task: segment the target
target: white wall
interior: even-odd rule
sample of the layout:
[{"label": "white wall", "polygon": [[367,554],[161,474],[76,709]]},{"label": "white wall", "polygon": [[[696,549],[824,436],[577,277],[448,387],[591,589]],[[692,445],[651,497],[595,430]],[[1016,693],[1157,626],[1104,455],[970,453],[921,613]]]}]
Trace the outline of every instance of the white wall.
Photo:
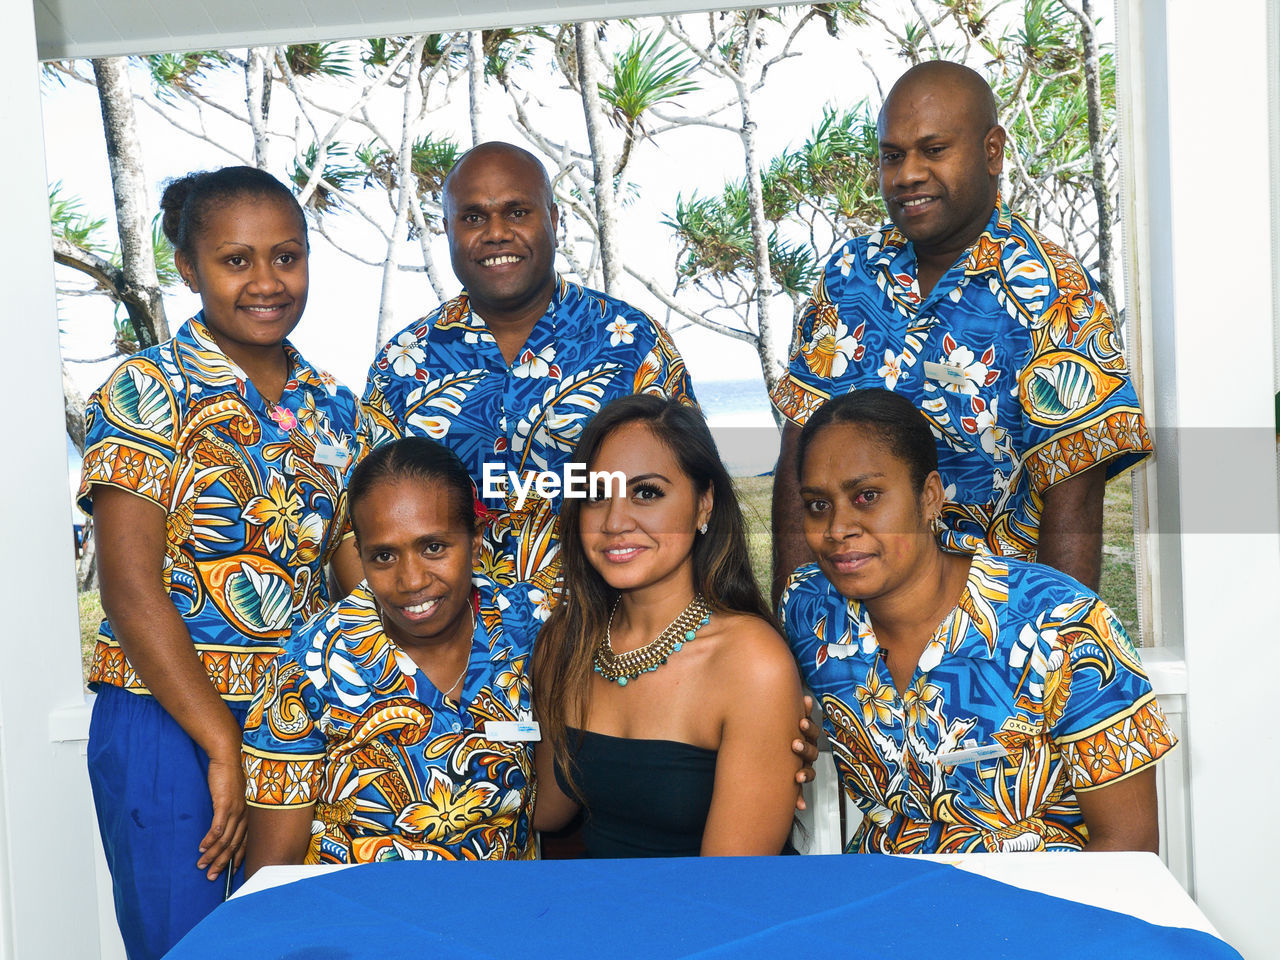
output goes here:
[{"label": "white wall", "polygon": [[31,4],[7,4],[0,44],[0,124],[11,144],[3,153],[4,229],[0,234],[0,288],[3,292],[4,343],[0,353],[0,408],[7,414],[6,447],[0,482],[0,607],[5,613],[0,642],[0,848],[7,856],[0,863],[0,956],[28,959],[97,957],[98,930],[92,857],[93,820],[81,743],[54,741],[50,728],[62,710],[83,711],[59,359],[35,38]]},{"label": "white wall", "polygon": [[1193,822],[1189,853],[1193,894],[1208,917],[1246,957],[1274,957],[1280,931],[1273,874],[1280,843],[1268,804],[1280,785],[1275,756],[1274,696],[1262,683],[1280,669],[1280,537],[1277,533],[1276,464],[1272,418],[1274,325],[1271,132],[1278,114],[1267,97],[1277,50],[1268,48],[1268,0],[1220,0],[1210,7],[1190,0],[1120,0],[1122,50],[1139,56],[1129,82],[1142,85],[1132,126],[1138,137],[1126,149],[1134,242],[1138,248],[1148,378],[1145,400],[1158,429],[1158,464],[1151,488],[1159,523],[1146,544],[1160,572],[1156,614],[1158,641],[1185,656],[1187,688],[1183,763],[1187,766],[1186,804]]}]

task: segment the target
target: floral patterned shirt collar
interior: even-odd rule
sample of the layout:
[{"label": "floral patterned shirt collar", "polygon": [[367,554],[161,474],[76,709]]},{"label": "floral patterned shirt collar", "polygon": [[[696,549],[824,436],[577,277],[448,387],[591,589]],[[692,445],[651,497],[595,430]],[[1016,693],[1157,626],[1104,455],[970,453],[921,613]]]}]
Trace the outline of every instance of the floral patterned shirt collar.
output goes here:
[{"label": "floral patterned shirt collar", "polygon": [[[919,668],[925,673],[938,664],[943,655],[988,660],[996,658],[994,639],[998,634],[998,616],[991,600],[992,595],[1008,598],[1008,562],[994,553],[977,537],[947,529],[939,535],[940,546],[948,553],[968,555],[972,558],[964,589],[958,602],[934,632],[919,661]],[[847,600],[846,605],[851,635],[856,635],[857,653],[868,659],[876,655],[880,649],[868,611],[859,600]]]},{"label": "floral patterned shirt collar", "polygon": [[[549,346],[553,355],[558,326],[557,316],[570,282],[557,273],[548,307],[535,324],[514,366],[519,376],[519,365],[533,363],[536,367],[539,353],[546,353]],[[460,312],[446,310],[441,312],[435,323],[436,330],[452,330],[463,329],[463,339],[471,343],[489,343],[497,350],[496,341],[483,318],[470,309],[469,292],[464,289],[455,301]]]},{"label": "floral patterned shirt collar", "polygon": [[[332,684],[336,695],[349,709],[361,709],[371,697],[390,694],[405,686],[415,697],[432,707],[444,700],[443,695],[427,680],[415,661],[385,633],[375,597],[363,580],[346,599],[333,608],[327,630],[316,633],[303,661],[317,687]],[[496,604],[495,583],[484,577],[475,577],[471,602],[475,612],[472,644],[460,702],[453,709],[464,708],[476,694],[475,685],[488,674],[471,669],[476,663],[490,660],[501,640],[501,612]],[[342,650],[328,649],[340,625]],[[345,669],[331,670],[340,659]],[[326,674],[326,662],[332,673]]]},{"label": "floral patterned shirt collar", "polygon": [[[213,389],[234,387],[242,396],[257,392],[247,374],[223,352],[204,323],[202,311],[182,325],[173,338],[175,351],[180,354],[191,379]],[[282,343],[289,364],[290,378],[284,389],[285,394],[302,386],[318,390],[329,396],[336,396],[338,384],[332,376],[316,368],[302,356],[287,339]]]},{"label": "floral patterned shirt collar", "polygon": [[[887,222],[868,238],[866,256],[867,267],[869,274],[885,267],[901,286],[911,287],[915,280],[916,264],[914,247],[892,222]],[[1012,213],[999,194],[996,204],[984,230],[969,248],[964,267],[965,276],[970,276],[997,269],[1003,256],[1004,246],[1012,238]]]}]

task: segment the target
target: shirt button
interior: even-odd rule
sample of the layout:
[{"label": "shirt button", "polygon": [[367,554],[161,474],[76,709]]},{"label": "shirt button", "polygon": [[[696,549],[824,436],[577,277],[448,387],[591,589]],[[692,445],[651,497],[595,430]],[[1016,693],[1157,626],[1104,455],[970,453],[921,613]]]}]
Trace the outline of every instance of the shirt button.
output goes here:
[{"label": "shirt button", "polygon": [[460,722],[455,721],[452,724],[451,729],[453,733],[458,733],[462,731],[462,726]]}]

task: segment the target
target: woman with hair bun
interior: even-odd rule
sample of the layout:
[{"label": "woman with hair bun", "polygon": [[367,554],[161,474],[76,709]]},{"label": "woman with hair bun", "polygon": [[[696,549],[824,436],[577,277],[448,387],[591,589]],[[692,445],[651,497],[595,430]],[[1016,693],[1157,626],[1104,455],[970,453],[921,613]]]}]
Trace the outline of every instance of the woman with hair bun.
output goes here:
[{"label": "woman with hair bun", "polygon": [[95,519],[104,619],[88,677],[96,694],[87,759],[103,843],[112,875],[117,916],[130,960],[161,956],[224,897],[242,857],[246,826],[240,731],[258,676],[297,622],[328,604],[326,568],[344,535],[345,490],[358,424],[358,406],[351,392],[305,360],[285,339],[301,319],[308,295],[308,243],[305,216],[289,189],[268,174],[245,166],[187,175],[169,184],[162,199],[163,223],[183,279],[201,298],[202,309],[168,341],[126,359],[89,401],[80,504]]},{"label": "woman with hair bun", "polygon": [[814,413],[799,436],[797,460],[806,540],[817,561],[795,570],[782,596],[786,634],[807,683],[820,700],[843,790],[864,816],[848,848],[856,852],[927,853],[1159,849],[1154,763],[1176,744],[1122,624],[1102,600],[1071,577],[1045,565],[994,556],[975,538],[946,531],[938,520],[944,499],[931,425],[909,400],[889,391],[868,389],[831,399]]},{"label": "woman with hair bun", "polygon": [[790,751],[802,695],[796,669],[752,575],[741,515],[734,491],[702,414],[690,406],[648,395],[633,395],[608,404],[585,428],[573,456],[594,473],[622,475],[625,488],[598,489],[586,499],[566,498],[561,512],[563,573],[566,590],[538,639],[534,660],[535,705],[543,728],[538,757],[538,829],[557,829],[584,808],[583,840],[591,857],[734,855],[770,855],[782,852],[791,828],[798,758]]}]

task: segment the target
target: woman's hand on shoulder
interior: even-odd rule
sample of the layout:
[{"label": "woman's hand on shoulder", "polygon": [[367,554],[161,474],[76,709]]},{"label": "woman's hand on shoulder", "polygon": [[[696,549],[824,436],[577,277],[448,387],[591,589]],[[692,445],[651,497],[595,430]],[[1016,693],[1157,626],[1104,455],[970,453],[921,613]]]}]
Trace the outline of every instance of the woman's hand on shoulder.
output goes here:
[{"label": "woman's hand on shoulder", "polygon": [[[813,782],[816,778],[815,764],[819,754],[818,740],[821,732],[820,723],[813,718],[814,700],[810,694],[804,694],[803,699],[803,711],[799,721],[800,736],[792,741],[791,750],[801,760],[802,765],[795,778],[798,786]],[[802,793],[798,791],[795,807],[798,812],[808,809]]]}]

